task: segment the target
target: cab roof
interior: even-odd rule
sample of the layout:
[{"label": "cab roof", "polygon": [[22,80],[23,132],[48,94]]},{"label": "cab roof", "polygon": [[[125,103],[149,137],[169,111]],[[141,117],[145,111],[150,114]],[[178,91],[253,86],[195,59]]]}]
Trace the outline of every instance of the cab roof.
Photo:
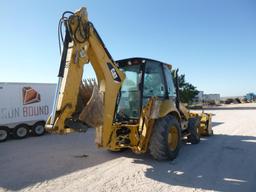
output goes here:
[{"label": "cab roof", "polygon": [[116,63],[120,66],[130,65],[137,64],[142,64],[148,62],[146,61],[151,61],[167,65],[167,67],[171,69],[173,67],[171,66],[173,65],[169,64],[159,61],[153,59],[138,57],[131,57],[133,58],[128,58],[120,60],[117,60]]}]

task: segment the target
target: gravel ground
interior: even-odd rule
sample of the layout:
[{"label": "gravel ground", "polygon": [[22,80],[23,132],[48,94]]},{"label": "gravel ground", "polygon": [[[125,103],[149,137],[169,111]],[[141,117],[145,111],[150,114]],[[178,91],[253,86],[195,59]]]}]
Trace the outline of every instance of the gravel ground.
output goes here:
[{"label": "gravel ground", "polygon": [[152,192],[161,191],[165,192],[192,191],[220,191],[231,192],[235,191],[239,192],[256,191],[256,114],[256,104],[245,104],[241,105],[230,105],[221,109],[206,111],[213,113],[213,129],[215,134],[213,137],[203,138],[199,145],[184,144],[177,159],[169,162],[158,162],[154,160],[148,155],[136,155],[129,151],[121,153],[112,153],[101,149],[97,149],[94,143],[94,129],[90,129],[87,133],[75,133],[67,135],[46,135],[38,138],[32,137],[22,140],[10,140],[0,144],[0,191],[89,191],[102,192],[106,191],[121,192],[133,191]]}]

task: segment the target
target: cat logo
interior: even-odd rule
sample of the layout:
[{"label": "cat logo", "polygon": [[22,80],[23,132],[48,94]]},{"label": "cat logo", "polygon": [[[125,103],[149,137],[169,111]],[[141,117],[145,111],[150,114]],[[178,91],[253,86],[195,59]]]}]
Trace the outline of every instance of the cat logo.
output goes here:
[{"label": "cat logo", "polygon": [[121,79],[113,66],[109,63],[107,63],[109,69],[115,82],[118,83],[122,82],[121,81]]}]

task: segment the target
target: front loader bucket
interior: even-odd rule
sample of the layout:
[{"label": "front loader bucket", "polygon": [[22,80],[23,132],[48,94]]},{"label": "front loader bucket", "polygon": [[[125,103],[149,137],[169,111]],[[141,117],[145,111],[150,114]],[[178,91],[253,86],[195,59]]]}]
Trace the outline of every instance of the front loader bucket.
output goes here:
[{"label": "front loader bucket", "polygon": [[200,124],[201,124],[200,129],[200,134],[202,135],[209,136],[213,135],[212,124],[212,115],[208,113],[203,113],[201,114],[200,115],[201,119]]}]

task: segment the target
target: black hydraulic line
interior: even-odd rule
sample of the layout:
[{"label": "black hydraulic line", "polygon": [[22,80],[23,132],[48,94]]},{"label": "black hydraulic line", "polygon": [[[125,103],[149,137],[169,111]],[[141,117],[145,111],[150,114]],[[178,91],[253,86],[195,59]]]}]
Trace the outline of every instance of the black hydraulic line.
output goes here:
[{"label": "black hydraulic line", "polygon": [[58,77],[62,77],[62,79],[64,75],[64,71],[66,63],[66,59],[68,50],[68,46],[69,44],[72,40],[70,36],[69,30],[66,27],[66,32],[64,41],[63,45],[63,49],[61,59],[59,70]]},{"label": "black hydraulic line", "polygon": [[[64,73],[65,66],[66,64],[66,60],[68,48],[68,44],[73,40],[78,42],[79,43],[83,43],[88,39],[89,31],[89,27],[92,27],[93,31],[101,44],[107,55],[113,64],[115,64],[115,62],[106,47],[97,31],[91,22],[89,22],[84,26],[83,26],[81,30],[81,18],[78,17],[78,23],[79,23],[76,29],[75,30],[74,35],[69,26],[68,20],[69,20],[66,16],[65,18],[65,14],[71,14],[72,17],[74,14],[75,13],[71,12],[68,11],[63,14],[62,18],[59,23],[59,34],[61,37],[59,37],[59,42],[62,38],[62,36],[61,29],[62,23],[63,21],[66,27],[65,36],[65,38],[63,44],[63,48],[60,65],[59,70],[58,77],[63,77]],[[80,35],[81,37],[82,35],[82,40],[80,40],[77,38],[77,34],[79,31]],[[74,36],[71,35],[73,34]],[[73,37],[74,39],[71,38]],[[82,31],[83,29],[83,33]]]},{"label": "black hydraulic line", "polygon": [[62,15],[62,18],[66,18],[65,14],[66,15],[67,14],[74,15],[74,12],[69,11],[65,11]]}]

